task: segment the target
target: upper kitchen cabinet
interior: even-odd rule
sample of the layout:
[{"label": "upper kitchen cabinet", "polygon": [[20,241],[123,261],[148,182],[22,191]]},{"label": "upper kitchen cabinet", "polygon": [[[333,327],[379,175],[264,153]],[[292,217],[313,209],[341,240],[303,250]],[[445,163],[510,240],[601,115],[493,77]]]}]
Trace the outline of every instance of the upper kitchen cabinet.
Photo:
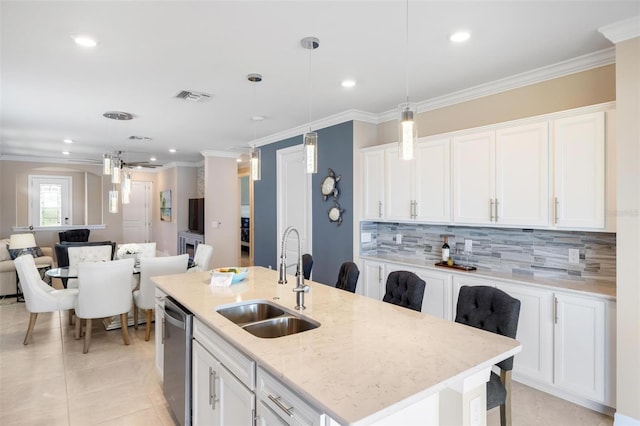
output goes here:
[{"label": "upper kitchen cabinet", "polygon": [[554,223],[557,228],[586,229],[604,229],[605,222],[605,112],[601,111],[582,115],[553,120],[553,153],[554,175],[553,213]]},{"label": "upper kitchen cabinet", "polygon": [[548,225],[548,129],[546,121],[455,137],[453,141],[454,211],[454,222],[461,224],[477,224],[503,226],[530,226],[543,227]]},{"label": "upper kitchen cabinet", "polygon": [[368,220],[374,220],[383,219],[384,215],[384,189],[385,185],[384,164],[385,153],[383,148],[370,149],[364,150],[362,154],[363,168],[363,219]]},{"label": "upper kitchen cabinet", "polygon": [[450,142],[448,138],[434,139],[421,138],[416,144],[415,159],[409,162],[400,158],[397,144],[384,145],[375,149],[367,149],[363,151],[363,180],[364,220],[419,221],[433,223],[450,223]]}]

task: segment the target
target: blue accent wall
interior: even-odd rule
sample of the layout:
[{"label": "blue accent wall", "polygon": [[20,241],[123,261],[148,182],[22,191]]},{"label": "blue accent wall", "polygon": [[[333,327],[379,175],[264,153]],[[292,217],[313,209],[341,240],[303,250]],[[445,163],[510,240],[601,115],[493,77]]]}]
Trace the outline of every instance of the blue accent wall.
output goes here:
[{"label": "blue accent wall", "polygon": [[[353,248],[353,122],[346,122],[317,131],[319,140],[318,145],[318,173],[312,176],[312,232],[313,248],[312,253],[314,260],[312,280],[326,284],[335,285],[340,265],[344,262],[352,260]],[[254,262],[256,266],[271,266],[274,270],[278,267],[277,246],[282,236],[277,236],[276,164],[276,151],[285,148],[302,143],[302,135],[291,138],[261,147],[262,172],[260,181],[254,182]],[[341,226],[328,220],[328,209],[334,205],[331,198],[324,202],[320,191],[321,183],[328,173],[328,168],[332,168],[336,174],[341,176],[338,186],[340,193],[338,199],[340,206],[344,211]]]}]

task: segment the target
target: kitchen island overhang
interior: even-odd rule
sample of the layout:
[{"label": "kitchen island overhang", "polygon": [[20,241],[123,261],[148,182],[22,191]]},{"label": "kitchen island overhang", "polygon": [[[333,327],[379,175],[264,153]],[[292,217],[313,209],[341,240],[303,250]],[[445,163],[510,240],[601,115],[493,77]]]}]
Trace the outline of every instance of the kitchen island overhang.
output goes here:
[{"label": "kitchen island overhang", "polygon": [[309,281],[312,290],[306,296],[306,309],[300,315],[321,323],[320,327],[300,333],[273,339],[255,337],[215,311],[219,306],[256,300],[273,302],[290,310],[295,306],[294,277],[285,285],[277,284],[277,271],[252,266],[244,282],[224,288],[213,288],[208,285],[210,278],[207,272],[157,277],[153,278],[160,289],[178,300],[208,326],[303,398],[341,424],[370,424],[409,420],[418,414],[423,425],[425,420],[439,424],[469,424],[479,418],[484,425],[486,401],[485,385],[494,364],[519,352],[522,346],[515,340]]}]

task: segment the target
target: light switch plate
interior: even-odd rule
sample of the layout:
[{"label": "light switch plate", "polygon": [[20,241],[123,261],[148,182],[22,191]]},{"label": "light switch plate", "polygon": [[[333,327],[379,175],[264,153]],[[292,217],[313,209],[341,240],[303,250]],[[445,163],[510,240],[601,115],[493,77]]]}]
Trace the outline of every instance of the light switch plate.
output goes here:
[{"label": "light switch plate", "polygon": [[568,257],[569,263],[577,264],[580,260],[580,253],[579,249],[569,249],[568,252]]},{"label": "light switch plate", "polygon": [[396,244],[398,244],[398,245],[402,243],[402,234],[396,234]]},{"label": "light switch plate", "polygon": [[464,247],[465,252],[470,253],[472,252],[472,240],[470,239],[465,239],[465,249]]},{"label": "light switch plate", "polygon": [[371,242],[371,233],[369,232],[363,232],[361,235],[361,242],[364,243]]}]

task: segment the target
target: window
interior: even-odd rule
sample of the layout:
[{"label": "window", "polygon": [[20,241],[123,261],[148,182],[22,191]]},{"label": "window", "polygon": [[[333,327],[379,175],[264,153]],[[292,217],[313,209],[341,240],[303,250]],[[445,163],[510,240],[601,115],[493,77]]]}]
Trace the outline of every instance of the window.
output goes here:
[{"label": "window", "polygon": [[29,210],[30,224],[37,227],[47,227],[68,225],[72,223],[71,214],[71,193],[72,179],[68,176],[41,176],[29,175]]}]

